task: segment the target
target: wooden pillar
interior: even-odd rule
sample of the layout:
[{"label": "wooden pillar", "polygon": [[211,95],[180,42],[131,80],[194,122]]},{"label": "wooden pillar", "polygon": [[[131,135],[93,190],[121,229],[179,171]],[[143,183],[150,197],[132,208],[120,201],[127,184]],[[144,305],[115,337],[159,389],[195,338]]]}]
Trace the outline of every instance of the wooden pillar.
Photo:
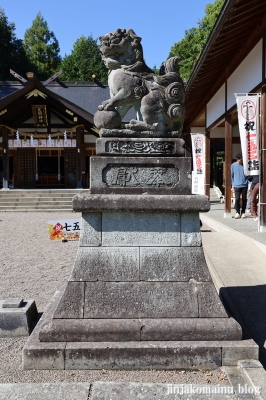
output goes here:
[{"label": "wooden pillar", "polygon": [[20,153],[20,149],[19,148],[15,150],[13,154],[14,154],[13,160],[14,170],[14,187],[16,188],[20,187],[20,173],[19,175],[20,167],[20,156],[19,158]]},{"label": "wooden pillar", "polygon": [[210,198],[210,132],[206,132],[205,135],[206,139],[205,137],[205,195],[209,196]]},{"label": "wooden pillar", "polygon": [[2,127],[2,139],[3,159],[3,189],[8,189],[9,185],[9,157],[8,138],[8,130],[6,127]]},{"label": "wooden pillar", "polygon": [[84,129],[81,127],[77,127],[76,132],[76,149],[77,153],[76,154],[76,168],[77,184],[77,188],[82,188],[82,172],[86,171],[82,168],[84,167]]},{"label": "wooden pillar", "polygon": [[81,128],[82,141],[81,148],[81,173],[82,185],[81,185],[84,189],[86,186],[86,152],[84,140],[84,130],[85,129]]},{"label": "wooden pillar", "polygon": [[232,128],[231,117],[227,114],[225,121],[225,178],[224,176],[225,182],[225,210],[224,217],[227,218],[231,218],[231,175],[232,153]]},{"label": "wooden pillar", "polygon": [[261,105],[261,162],[260,185],[260,205],[259,209],[260,215],[260,219],[259,223],[260,227],[260,232],[266,232],[266,85],[262,86]]}]

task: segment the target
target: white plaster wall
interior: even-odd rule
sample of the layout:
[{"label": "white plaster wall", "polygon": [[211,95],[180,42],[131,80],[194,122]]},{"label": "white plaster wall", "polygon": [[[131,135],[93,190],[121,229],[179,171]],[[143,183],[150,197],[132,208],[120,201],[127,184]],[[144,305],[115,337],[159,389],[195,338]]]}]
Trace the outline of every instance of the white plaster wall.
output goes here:
[{"label": "white plaster wall", "polygon": [[235,160],[236,153],[237,154],[241,152],[241,145],[240,143],[238,144],[232,144],[232,158]]},{"label": "white plaster wall", "polygon": [[90,134],[88,135],[85,134],[84,137],[84,142],[87,143],[96,143],[96,138],[95,136]]},{"label": "white plaster wall", "polygon": [[224,138],[225,136],[225,128],[221,127],[216,127],[216,128],[210,131],[210,137],[213,138]]},{"label": "white plaster wall", "polygon": [[222,115],[225,113],[225,84],[222,85],[222,86],[207,104],[206,115],[206,126],[208,127]]},{"label": "white plaster wall", "polygon": [[232,135],[234,137],[240,137],[239,126],[238,124],[233,126]]},{"label": "white plaster wall", "polygon": [[235,93],[248,93],[261,82],[262,78],[262,38],[228,79],[227,84],[227,109],[229,109],[236,104]]},{"label": "white plaster wall", "polygon": [[205,127],[191,127],[191,133],[205,133],[206,129],[205,131]]},{"label": "white plaster wall", "polygon": [[[218,127],[210,131],[210,137],[213,138],[225,138],[225,128],[223,127]],[[239,127],[238,125],[234,125],[232,129],[232,136],[235,137],[240,137],[239,131]]]}]

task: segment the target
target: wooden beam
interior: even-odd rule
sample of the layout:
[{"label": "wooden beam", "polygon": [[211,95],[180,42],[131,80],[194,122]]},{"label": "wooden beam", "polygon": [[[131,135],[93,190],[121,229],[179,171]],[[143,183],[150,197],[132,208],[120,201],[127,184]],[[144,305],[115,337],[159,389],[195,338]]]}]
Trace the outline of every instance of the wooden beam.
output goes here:
[{"label": "wooden beam", "polygon": [[84,129],[80,126],[76,128],[76,152],[77,150],[76,157],[76,166],[77,184],[77,188],[81,188],[82,186],[82,173],[84,165],[84,161],[83,158],[85,157],[84,146]]},{"label": "wooden beam", "polygon": [[27,81],[26,79],[21,76],[11,69],[10,68],[10,73],[17,79],[24,83],[28,82]]},{"label": "wooden beam", "polygon": [[2,139],[3,159],[3,189],[7,189],[9,186],[9,156],[8,139],[8,135],[9,131],[6,127],[2,127]]},{"label": "wooden beam", "polygon": [[63,72],[64,71],[60,70],[51,77],[46,80],[43,84],[45,86],[51,82],[52,81],[59,77]]}]

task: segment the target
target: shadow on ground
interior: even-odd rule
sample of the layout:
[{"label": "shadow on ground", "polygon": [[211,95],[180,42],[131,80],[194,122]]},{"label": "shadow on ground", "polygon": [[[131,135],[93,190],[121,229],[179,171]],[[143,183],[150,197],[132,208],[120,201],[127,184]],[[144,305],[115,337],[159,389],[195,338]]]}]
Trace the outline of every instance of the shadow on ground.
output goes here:
[{"label": "shadow on ground", "polygon": [[[248,339],[252,338],[259,346],[259,360],[266,369],[266,349],[264,346],[266,338],[266,285],[259,285],[258,286],[232,287],[220,288],[220,295],[226,307],[241,326],[243,331],[243,338]],[[232,303],[228,303],[228,296]]]}]

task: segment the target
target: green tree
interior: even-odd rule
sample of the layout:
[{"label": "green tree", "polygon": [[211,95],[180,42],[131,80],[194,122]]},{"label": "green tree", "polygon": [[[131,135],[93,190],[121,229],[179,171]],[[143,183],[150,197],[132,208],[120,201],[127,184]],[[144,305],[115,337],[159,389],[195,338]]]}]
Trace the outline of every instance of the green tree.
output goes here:
[{"label": "green tree", "polygon": [[61,61],[59,44],[55,36],[54,32],[49,30],[47,22],[45,21],[40,12],[38,12],[37,16],[33,21],[31,27],[25,31],[24,40],[24,46],[26,54],[31,62],[35,67],[39,79],[45,79],[57,72],[59,65]]},{"label": "green tree", "polygon": [[190,29],[185,31],[185,36],[181,41],[176,43],[171,47],[169,57],[178,56],[182,58],[179,64],[179,68],[180,74],[183,79],[188,80],[195,65],[206,43],[214,25],[219,15],[225,0],[217,0],[212,4],[210,3],[206,5],[205,10],[205,15],[202,19],[198,21],[198,27],[194,27]]},{"label": "green tree", "polygon": [[10,73],[10,69],[14,70],[20,74],[25,76],[25,74],[30,68],[30,64],[26,56],[23,46],[23,41],[16,38],[15,31],[15,23],[9,23],[8,19],[5,14],[4,10],[0,8],[0,68],[0,80],[10,80],[14,79]]},{"label": "green tree", "polygon": [[64,57],[62,61],[60,67],[64,71],[60,79],[67,81],[92,81],[92,75],[96,75],[96,79],[102,82],[107,81],[108,76],[108,72],[102,60],[98,45],[97,44],[97,40],[94,40],[92,36],[86,37],[83,35],[75,41],[71,54]]}]

